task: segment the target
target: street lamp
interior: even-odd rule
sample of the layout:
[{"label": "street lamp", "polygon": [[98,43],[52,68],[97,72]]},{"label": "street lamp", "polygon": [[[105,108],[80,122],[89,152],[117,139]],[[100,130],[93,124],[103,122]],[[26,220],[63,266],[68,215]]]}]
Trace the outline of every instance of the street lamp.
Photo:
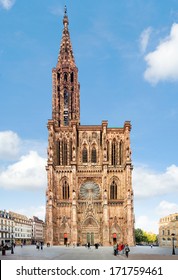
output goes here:
[{"label": "street lamp", "polygon": [[12,236],[11,245],[11,254],[14,254],[14,250],[13,237],[13,225],[12,227],[12,234],[11,238]]},{"label": "street lamp", "polygon": [[175,234],[174,233],[170,234],[172,235],[172,242],[173,246],[172,251],[172,255],[175,255],[175,248],[174,243],[175,237],[174,239]]}]

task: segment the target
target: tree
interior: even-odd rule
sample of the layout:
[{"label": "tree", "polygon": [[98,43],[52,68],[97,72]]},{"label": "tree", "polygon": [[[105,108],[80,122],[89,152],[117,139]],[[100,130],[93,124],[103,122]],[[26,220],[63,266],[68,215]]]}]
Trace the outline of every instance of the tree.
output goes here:
[{"label": "tree", "polygon": [[142,229],[138,228],[136,229],[135,230],[135,239],[136,243],[140,243],[144,241],[144,234]]},{"label": "tree", "polygon": [[144,231],[142,229],[138,228],[136,229],[135,230],[135,239],[136,243],[143,243],[141,242],[149,243],[153,243],[157,242],[157,235],[153,233]]}]

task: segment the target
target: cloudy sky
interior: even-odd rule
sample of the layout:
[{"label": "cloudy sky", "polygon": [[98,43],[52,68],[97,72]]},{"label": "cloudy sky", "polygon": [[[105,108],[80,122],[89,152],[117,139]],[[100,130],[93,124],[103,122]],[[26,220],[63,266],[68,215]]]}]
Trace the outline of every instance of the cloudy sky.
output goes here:
[{"label": "cloudy sky", "polygon": [[46,174],[47,120],[51,118],[51,71],[56,65],[61,38],[63,13],[65,3],[68,9],[69,27],[75,58],[79,71],[79,80],[81,87],[81,124],[98,124],[107,119],[110,127],[123,126],[125,120],[130,120],[132,124],[131,141],[133,166],[133,185],[135,197],[134,201],[136,226],[148,231],[158,232],[158,224],[160,217],[173,213],[178,212],[178,63],[178,0],[157,1],[153,0],[124,0],[118,1],[96,0],[76,1],[42,0],[0,0],[0,97],[0,208],[15,211],[30,216],[36,215],[44,219],[45,207]]}]

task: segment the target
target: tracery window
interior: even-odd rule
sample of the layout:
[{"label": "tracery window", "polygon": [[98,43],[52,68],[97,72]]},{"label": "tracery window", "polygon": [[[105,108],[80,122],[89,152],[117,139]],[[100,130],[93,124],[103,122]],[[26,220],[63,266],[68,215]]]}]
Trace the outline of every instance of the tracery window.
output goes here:
[{"label": "tracery window", "polygon": [[72,71],[71,76],[71,81],[73,84],[74,78],[74,73]]},{"label": "tracery window", "polygon": [[122,165],[123,161],[123,145],[122,140],[119,144],[119,164]]},{"label": "tracery window", "polygon": [[70,139],[70,161],[72,161],[72,139]]},{"label": "tracery window", "polygon": [[110,199],[117,199],[117,185],[115,181],[113,180],[110,186]]},{"label": "tracery window", "polygon": [[69,95],[66,89],[65,88],[64,95],[64,109],[67,109],[68,107]]},{"label": "tracery window", "polygon": [[67,81],[67,73],[64,73],[64,81]]},{"label": "tracery window", "polygon": [[87,163],[88,161],[88,152],[86,147],[84,147],[82,153],[82,159],[83,163]]},{"label": "tracery window", "polygon": [[112,165],[116,165],[117,163],[117,153],[116,140],[114,139],[112,143],[111,159],[111,163]]},{"label": "tracery window", "polygon": [[110,153],[109,148],[109,141],[107,141],[107,161],[109,161],[109,151]]},{"label": "tracery window", "polygon": [[63,165],[67,165],[67,142],[65,138],[62,142],[62,163]]},{"label": "tracery window", "polygon": [[91,161],[92,163],[96,163],[97,162],[96,155],[96,148],[94,147],[92,148],[91,157]]},{"label": "tracery window", "polygon": [[69,186],[67,182],[68,181],[64,181],[62,188],[62,195],[63,199],[69,199]]}]

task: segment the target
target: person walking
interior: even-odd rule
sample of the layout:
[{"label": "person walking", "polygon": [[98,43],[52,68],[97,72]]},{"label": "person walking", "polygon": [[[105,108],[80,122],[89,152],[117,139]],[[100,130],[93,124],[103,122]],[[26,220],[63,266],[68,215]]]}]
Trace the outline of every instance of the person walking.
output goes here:
[{"label": "person walking", "polygon": [[118,244],[116,243],[114,243],[113,248],[115,257],[117,254],[117,250]]},{"label": "person walking", "polygon": [[128,258],[130,250],[128,244],[126,244],[125,247],[125,253],[127,258]]}]

